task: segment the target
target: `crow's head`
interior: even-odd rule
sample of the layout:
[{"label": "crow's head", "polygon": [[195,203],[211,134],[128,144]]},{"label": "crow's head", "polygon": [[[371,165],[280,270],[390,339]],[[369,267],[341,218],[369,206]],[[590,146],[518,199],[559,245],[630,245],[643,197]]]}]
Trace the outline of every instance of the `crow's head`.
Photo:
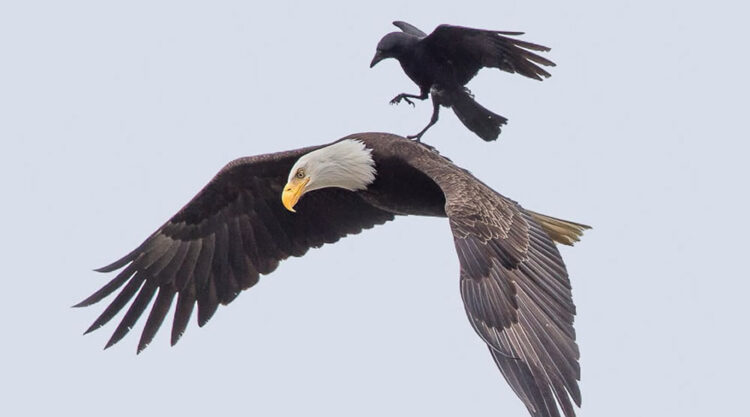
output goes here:
[{"label": "crow's head", "polygon": [[394,58],[399,59],[403,54],[411,49],[420,39],[416,36],[401,32],[393,32],[384,36],[377,45],[376,53],[370,64],[371,68],[380,61],[387,58]]}]

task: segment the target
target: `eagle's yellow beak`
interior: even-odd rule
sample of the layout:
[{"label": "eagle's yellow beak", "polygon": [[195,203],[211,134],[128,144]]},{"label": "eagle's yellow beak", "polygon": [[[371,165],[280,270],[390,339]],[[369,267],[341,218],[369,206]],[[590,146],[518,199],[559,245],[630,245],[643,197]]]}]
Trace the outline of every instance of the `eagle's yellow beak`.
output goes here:
[{"label": "eagle's yellow beak", "polygon": [[294,178],[286,184],[283,190],[281,199],[283,204],[286,209],[292,212],[295,212],[294,207],[304,192],[306,186],[309,182],[311,178],[307,177],[303,179]]}]

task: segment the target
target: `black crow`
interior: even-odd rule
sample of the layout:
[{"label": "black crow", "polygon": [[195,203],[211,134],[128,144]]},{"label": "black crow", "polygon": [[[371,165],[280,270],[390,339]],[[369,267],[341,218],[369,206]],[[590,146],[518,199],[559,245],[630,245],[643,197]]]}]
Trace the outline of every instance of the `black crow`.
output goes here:
[{"label": "black crow", "polygon": [[516,36],[524,33],[484,30],[443,24],[438,26],[429,36],[409,23],[398,21],[392,23],[403,31],[386,34],[378,43],[376,53],[370,65],[372,67],[385,58],[394,58],[398,60],[407,76],[420,87],[420,95],[401,93],[391,100],[392,105],[404,100],[413,106],[412,98],[423,100],[432,95],[433,113],[428,125],[417,134],[407,137],[419,141],[422,135],[437,122],[440,105],[451,107],[464,125],[487,142],[497,139],[501,126],[507,123],[507,119],[488,110],[475,101],[472,94],[465,86],[483,67],[494,67],[510,73],[518,73],[527,77],[540,80],[551,75],[540,66],[556,66],[553,62],[529,51],[550,51],[547,47],[508,37],[502,35]]}]

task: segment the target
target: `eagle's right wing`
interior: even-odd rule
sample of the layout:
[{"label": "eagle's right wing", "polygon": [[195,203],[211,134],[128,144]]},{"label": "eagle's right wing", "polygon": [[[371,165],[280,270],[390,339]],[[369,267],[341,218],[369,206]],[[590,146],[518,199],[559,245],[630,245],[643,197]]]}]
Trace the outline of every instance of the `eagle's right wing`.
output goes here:
[{"label": "eagle's right wing", "polygon": [[119,260],[98,270],[103,273],[122,269],[116,277],[77,306],[87,306],[97,302],[124,286],[110,304],[88,329],[87,333],[104,325],[135,298],[105,347],[111,346],[125,336],[156,295],[138,346],[138,352],[148,345],[164,320],[175,297],[177,301],[172,328],[171,343],[175,344],[183,333],[196,303],[198,308],[198,323],[201,327],[211,318],[219,304],[229,304],[241,291],[258,283],[259,275],[271,273],[282,260],[290,256],[302,256],[308,250],[393,219],[394,215],[367,204],[356,193],[338,188],[327,188],[309,194],[299,201],[296,214],[289,212],[281,204],[281,193],[291,168],[298,158],[317,148],[305,148],[297,150],[238,159],[228,164],[182,209],[134,250]]}]

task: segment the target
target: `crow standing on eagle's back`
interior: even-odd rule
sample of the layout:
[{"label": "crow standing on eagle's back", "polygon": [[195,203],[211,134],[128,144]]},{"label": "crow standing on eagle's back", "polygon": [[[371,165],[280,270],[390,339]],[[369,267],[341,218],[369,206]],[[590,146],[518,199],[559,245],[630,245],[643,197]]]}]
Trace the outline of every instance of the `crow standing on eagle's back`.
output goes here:
[{"label": "crow standing on eagle's back", "polygon": [[379,43],[370,67],[387,58],[394,58],[398,60],[407,76],[420,87],[420,95],[401,93],[391,100],[391,104],[396,104],[403,100],[413,105],[411,98],[424,100],[431,94],[433,105],[433,114],[427,126],[417,134],[407,137],[419,140],[428,129],[437,122],[440,105],[451,107],[463,124],[485,141],[497,140],[501,126],[507,123],[507,119],[486,109],[475,101],[471,93],[465,86],[483,67],[491,67],[539,80],[551,75],[540,66],[556,66],[553,62],[529,51],[550,51],[547,47],[508,37],[502,35],[521,35],[523,32],[506,32],[476,29],[442,24],[428,35],[406,22],[392,22],[403,32],[392,32],[383,37]]}]

